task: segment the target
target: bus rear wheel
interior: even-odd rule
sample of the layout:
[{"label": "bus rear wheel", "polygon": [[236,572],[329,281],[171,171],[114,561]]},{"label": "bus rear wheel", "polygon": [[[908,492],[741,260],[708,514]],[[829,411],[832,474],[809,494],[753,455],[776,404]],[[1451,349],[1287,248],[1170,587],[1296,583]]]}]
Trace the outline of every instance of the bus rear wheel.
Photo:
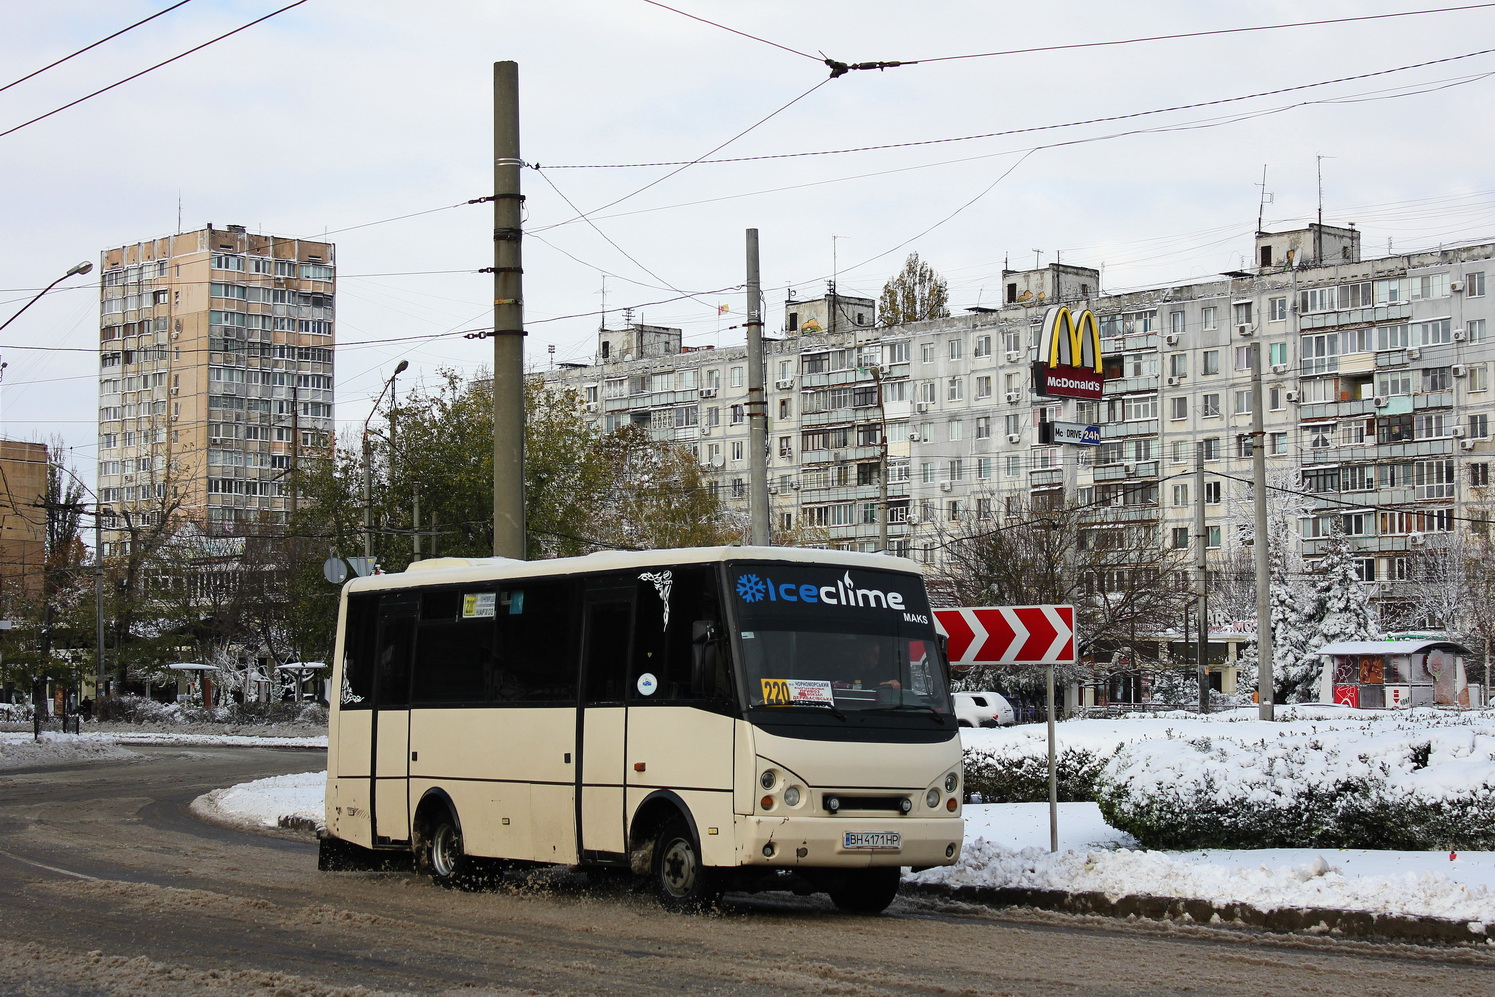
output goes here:
[{"label": "bus rear wheel", "polygon": [[454,817],[443,808],[431,818],[421,841],[420,866],[429,873],[435,885],[445,888],[471,889],[474,884],[474,862],[465,853],[460,829]]},{"label": "bus rear wheel", "polygon": [[714,908],[722,894],[719,875],[702,863],[700,848],[684,818],[674,817],[665,823],[656,838],[652,860],[652,875],[657,895],[666,910],[683,913],[694,913]]},{"label": "bus rear wheel", "polygon": [[889,906],[896,897],[901,880],[901,869],[897,867],[877,867],[846,872],[836,879],[827,891],[836,907],[843,912],[868,915],[879,914]]}]

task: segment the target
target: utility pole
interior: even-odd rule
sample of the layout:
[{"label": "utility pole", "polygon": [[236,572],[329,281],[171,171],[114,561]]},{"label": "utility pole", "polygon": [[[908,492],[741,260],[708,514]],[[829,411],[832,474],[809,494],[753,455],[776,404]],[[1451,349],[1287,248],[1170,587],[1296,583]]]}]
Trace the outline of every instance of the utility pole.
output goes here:
[{"label": "utility pole", "polygon": [[104,603],[105,574],[102,547],[102,523],[105,509],[96,504],[94,516],[95,520],[95,595],[96,621],[96,664],[97,674],[95,700],[105,696],[106,684]]},{"label": "utility pole", "polygon": [[749,475],[750,540],[753,545],[766,546],[771,543],[770,519],[766,459],[768,441],[762,330],[758,229],[746,229],[747,345],[748,371]]},{"label": "utility pole", "polygon": [[1201,715],[1208,712],[1207,644],[1208,636],[1207,587],[1207,530],[1205,514],[1205,479],[1204,475],[1205,445],[1203,440],[1196,442],[1195,478],[1196,483],[1195,524],[1196,588],[1198,607],[1198,637],[1196,659],[1199,699],[1199,708]]},{"label": "utility pole", "polygon": [[1253,520],[1257,629],[1257,679],[1259,719],[1274,720],[1273,693],[1273,637],[1270,610],[1270,561],[1267,504],[1266,445],[1264,426],[1263,358],[1260,341],[1252,344],[1252,462],[1254,499]]},{"label": "utility pole", "polygon": [[524,445],[525,411],[521,230],[522,210],[518,77],[518,63],[507,61],[494,63],[494,349],[492,369],[494,432],[493,554],[523,560],[526,552],[526,527],[524,481]]}]

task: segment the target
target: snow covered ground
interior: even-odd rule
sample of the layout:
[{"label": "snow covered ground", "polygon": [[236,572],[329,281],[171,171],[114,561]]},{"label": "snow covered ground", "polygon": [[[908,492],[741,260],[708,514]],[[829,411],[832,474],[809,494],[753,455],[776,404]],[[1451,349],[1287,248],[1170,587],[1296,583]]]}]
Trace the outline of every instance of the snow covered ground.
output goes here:
[{"label": "snow covered ground", "polygon": [[[1257,908],[1315,907],[1443,918],[1480,924],[1495,923],[1495,852],[1407,852],[1319,849],[1224,850],[1171,852],[1137,850],[1128,836],[1104,824],[1094,803],[1059,806],[1059,851],[1050,853],[1047,804],[967,805],[966,846],[959,864],[909,877],[916,882],[1167,896],[1252,904]],[[1202,736],[1239,740],[1246,746],[1308,736],[1334,742],[1342,752],[1375,751],[1423,733],[1444,736],[1454,733],[1479,746],[1495,736],[1495,711],[1382,713],[1323,707],[1301,707],[1277,712],[1290,722],[1262,723],[1252,709],[1212,715],[1172,714],[1105,720],[1072,720],[1057,725],[1059,747],[1080,746],[1108,752],[1121,742]],[[320,821],[324,774],[315,772],[266,779],[216,791],[198,802],[221,818],[250,826],[275,827],[284,815]],[[89,758],[118,759],[130,741],[117,735],[52,736],[34,748],[17,734],[0,734],[0,768]],[[1046,729],[1039,725],[997,730],[963,731],[968,748],[998,752],[1043,750]],[[197,740],[170,743],[269,743],[266,739],[199,736]],[[1465,765],[1472,779],[1491,775],[1489,766]],[[270,739],[314,746],[326,739]],[[139,735],[155,744],[161,735]]]}]

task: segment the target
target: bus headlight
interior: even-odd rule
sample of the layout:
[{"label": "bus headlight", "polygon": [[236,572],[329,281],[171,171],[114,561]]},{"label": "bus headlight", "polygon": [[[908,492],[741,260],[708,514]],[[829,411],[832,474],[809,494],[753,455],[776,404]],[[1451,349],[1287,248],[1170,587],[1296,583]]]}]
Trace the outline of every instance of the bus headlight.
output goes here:
[{"label": "bus headlight", "polygon": [[948,793],[954,793],[959,783],[959,777],[956,772],[951,772],[945,777],[944,784],[945,791]]},{"label": "bus headlight", "polygon": [[760,785],[765,790],[772,790],[777,781],[777,774],[775,770],[771,769],[765,769],[760,776]]},{"label": "bus headlight", "polygon": [[784,802],[787,806],[792,807],[798,806],[801,800],[801,792],[798,786],[789,786],[784,790],[783,797]]},{"label": "bus headlight", "polygon": [[932,809],[936,808],[940,805],[941,795],[939,789],[932,787],[926,792],[926,805]]},{"label": "bus headlight", "polygon": [[823,800],[823,805],[826,810],[833,814],[838,812],[841,806],[841,802],[837,796],[826,796]]}]

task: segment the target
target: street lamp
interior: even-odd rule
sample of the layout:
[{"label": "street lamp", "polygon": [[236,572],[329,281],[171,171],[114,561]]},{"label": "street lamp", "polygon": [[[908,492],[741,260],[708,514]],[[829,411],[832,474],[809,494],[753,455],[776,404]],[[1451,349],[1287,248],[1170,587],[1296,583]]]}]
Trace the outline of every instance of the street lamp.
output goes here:
[{"label": "street lamp", "polygon": [[59,283],[71,276],[89,273],[93,268],[93,263],[85,261],[75,265],[60,277],[53,281],[39,292],[19,310],[3,323],[0,323],[0,331],[10,324],[33,304]]},{"label": "street lamp", "polygon": [[407,370],[410,363],[406,360],[401,360],[392,374],[384,383],[364,424],[362,434],[362,449],[364,465],[364,558],[372,558],[372,482],[371,449],[369,424],[386,392],[391,392],[392,398],[395,381],[399,374]]}]

